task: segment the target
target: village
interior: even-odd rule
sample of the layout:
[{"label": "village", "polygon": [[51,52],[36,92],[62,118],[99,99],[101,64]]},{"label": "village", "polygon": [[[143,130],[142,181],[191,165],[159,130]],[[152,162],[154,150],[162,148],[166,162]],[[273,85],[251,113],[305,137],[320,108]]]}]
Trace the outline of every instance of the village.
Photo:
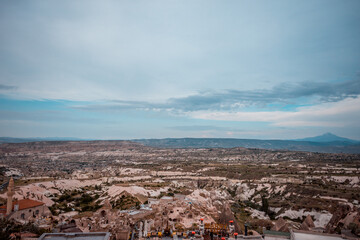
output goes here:
[{"label": "village", "polygon": [[0,240],[360,240],[360,0],[104,0],[64,0],[60,1],[38,0],[2,0],[0,4]]},{"label": "village", "polygon": [[[37,143],[1,145],[1,153],[3,188],[0,195],[3,205],[0,209],[0,216],[5,221],[13,221],[21,225],[32,224],[38,229],[37,233],[21,232],[12,233],[14,238],[23,239],[31,237],[35,240],[43,234],[75,234],[109,233],[109,239],[145,239],[149,238],[202,239],[300,239],[295,236],[310,234],[327,239],[356,239],[359,233],[360,163],[358,155],[324,154],[243,149],[163,149],[147,147],[132,142],[87,142],[71,142],[67,143]],[[33,165],[42,166],[36,173],[31,170]]]}]

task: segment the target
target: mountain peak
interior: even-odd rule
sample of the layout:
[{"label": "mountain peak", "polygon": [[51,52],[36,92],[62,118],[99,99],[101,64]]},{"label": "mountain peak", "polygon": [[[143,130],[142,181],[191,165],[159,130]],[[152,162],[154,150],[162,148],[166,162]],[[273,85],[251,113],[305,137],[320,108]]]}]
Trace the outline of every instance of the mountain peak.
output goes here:
[{"label": "mountain peak", "polygon": [[351,139],[340,137],[332,133],[328,132],[318,136],[305,138],[301,139],[296,139],[299,141],[304,141],[321,142],[333,142],[337,141],[346,142],[352,142],[354,143],[358,141],[356,141]]},{"label": "mountain peak", "polygon": [[336,135],[329,132],[328,132],[326,133],[325,133],[321,135],[318,136],[334,137],[340,137]]}]

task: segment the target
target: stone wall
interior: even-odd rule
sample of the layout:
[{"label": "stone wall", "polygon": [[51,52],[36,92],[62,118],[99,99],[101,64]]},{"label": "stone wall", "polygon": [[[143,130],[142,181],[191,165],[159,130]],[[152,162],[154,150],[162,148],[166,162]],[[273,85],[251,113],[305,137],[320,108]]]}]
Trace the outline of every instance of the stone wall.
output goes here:
[{"label": "stone wall", "polygon": [[40,218],[44,216],[48,216],[52,214],[51,213],[47,206],[44,203],[44,205],[26,209],[19,210],[11,213],[10,218],[11,219],[13,219],[21,221],[27,221],[31,220],[35,218]]}]

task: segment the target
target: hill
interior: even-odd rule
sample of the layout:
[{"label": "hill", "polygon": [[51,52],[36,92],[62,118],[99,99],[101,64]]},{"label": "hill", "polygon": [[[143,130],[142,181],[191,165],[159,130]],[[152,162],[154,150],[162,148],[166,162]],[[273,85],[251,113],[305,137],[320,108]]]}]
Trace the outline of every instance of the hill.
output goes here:
[{"label": "hill", "polygon": [[165,139],[138,139],[133,141],[143,144],[146,146],[166,148],[232,148],[237,147],[266,149],[277,150],[309,151],[310,152],[337,153],[360,153],[360,143],[355,143],[343,141],[323,142],[306,141],[284,140],[269,140],[247,139],[219,138],[167,138]]},{"label": "hill", "polygon": [[[136,139],[131,141],[139,143],[146,146],[164,148],[233,148],[237,147],[252,148],[275,150],[306,151],[311,152],[334,153],[360,153],[360,142],[346,138],[342,138],[332,134],[325,134],[320,136],[309,138],[294,140],[270,140],[248,139],[222,138],[176,138],[154,139]],[[18,138],[0,137],[0,143],[21,143],[30,142],[53,141],[90,141],[85,139],[69,138]]]},{"label": "hill", "polygon": [[337,136],[331,133],[325,133],[325,134],[313,137],[310,137],[301,139],[297,139],[297,141],[304,141],[321,142],[331,142],[340,141],[344,142],[357,143],[358,141],[350,139]]},{"label": "hill", "polygon": [[4,137],[0,137],[0,144],[3,143],[20,143],[31,142],[50,141],[83,141],[83,139],[68,137],[57,137],[39,138],[20,138]]}]

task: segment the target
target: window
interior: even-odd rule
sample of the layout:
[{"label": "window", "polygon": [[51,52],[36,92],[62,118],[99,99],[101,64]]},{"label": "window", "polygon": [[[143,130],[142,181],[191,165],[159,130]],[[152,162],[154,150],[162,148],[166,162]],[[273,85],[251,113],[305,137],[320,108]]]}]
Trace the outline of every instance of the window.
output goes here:
[{"label": "window", "polygon": [[104,209],[102,212],[101,210],[101,217],[106,217],[106,213]]},{"label": "window", "polygon": [[35,215],[39,215],[39,210],[36,210],[35,213]]},{"label": "window", "polygon": [[23,212],[21,215],[21,219],[25,219],[25,214]]}]

